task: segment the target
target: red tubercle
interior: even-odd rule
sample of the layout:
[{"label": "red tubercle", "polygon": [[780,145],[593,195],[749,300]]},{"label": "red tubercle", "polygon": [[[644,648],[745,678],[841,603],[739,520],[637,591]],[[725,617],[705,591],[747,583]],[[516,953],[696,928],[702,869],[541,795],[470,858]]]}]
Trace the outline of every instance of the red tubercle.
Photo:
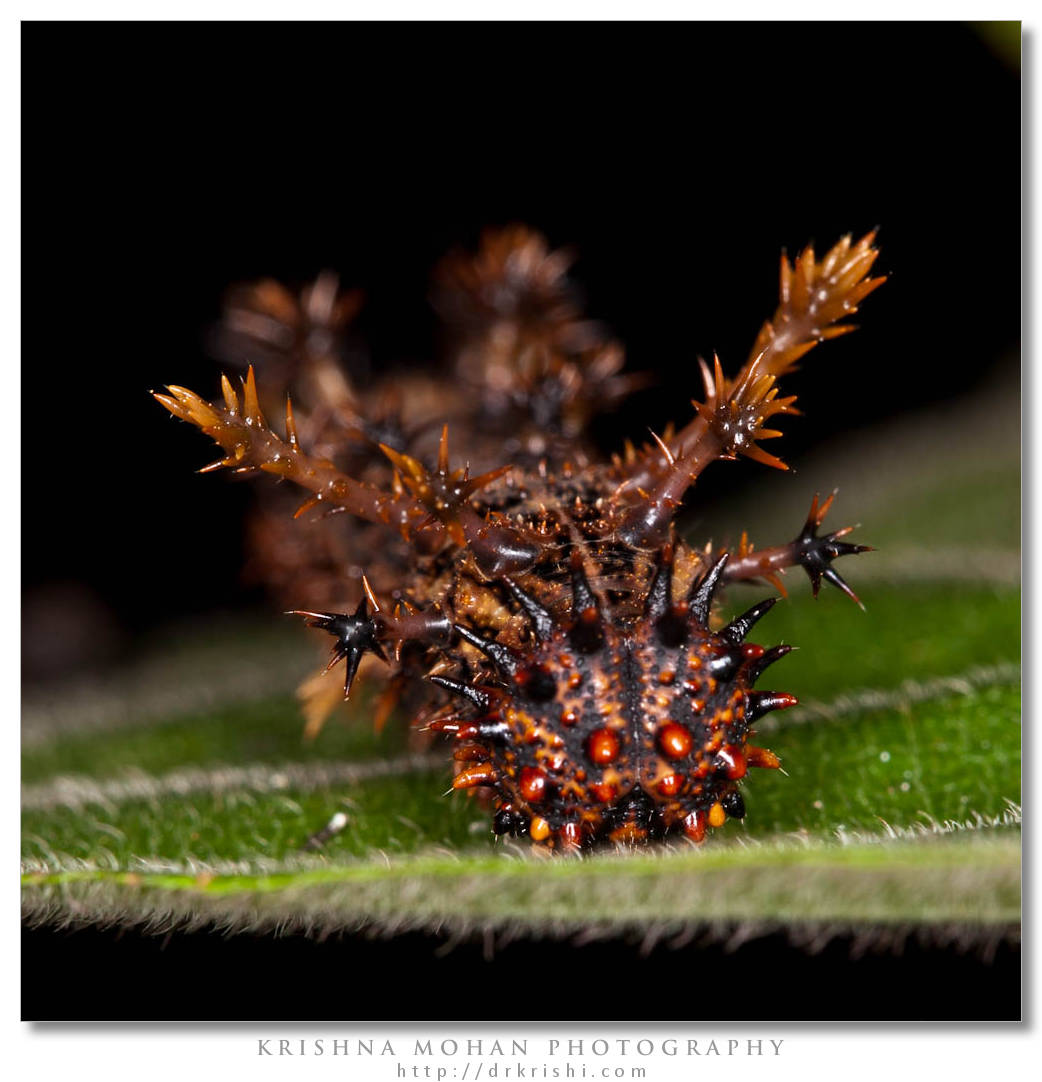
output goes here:
[{"label": "red tubercle", "polygon": [[612,763],[618,757],[620,750],[620,741],[615,732],[607,728],[601,728],[592,732],[587,741],[587,753],[591,761],[597,765],[603,766]]},{"label": "red tubercle", "polygon": [[717,760],[730,780],[739,780],[747,774],[748,764],[746,755],[742,748],[734,745],[728,745],[719,749],[717,753]]},{"label": "red tubercle", "polygon": [[546,774],[537,767],[526,767],[521,770],[519,778],[519,789],[524,800],[531,804],[541,803],[548,794],[549,783]]}]

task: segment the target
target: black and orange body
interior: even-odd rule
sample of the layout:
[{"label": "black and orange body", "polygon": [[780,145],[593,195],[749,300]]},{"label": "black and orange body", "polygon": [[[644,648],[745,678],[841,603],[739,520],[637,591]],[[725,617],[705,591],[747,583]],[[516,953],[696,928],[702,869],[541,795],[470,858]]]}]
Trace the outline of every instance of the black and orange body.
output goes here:
[{"label": "black and orange body", "polygon": [[[748,770],[747,746],[752,723],[767,710],[796,702],[794,698],[752,690],[763,668],[788,650],[765,651],[728,630],[712,632],[697,605],[673,598],[669,580],[671,553],[659,563],[657,586],[642,612],[605,618],[599,605],[550,628],[517,662],[497,667],[499,683],[487,687],[488,705],[463,729],[458,722],[434,720],[430,725],[467,742],[467,767],[455,777],[455,788],[492,784],[504,815],[494,828],[510,834],[528,834],[533,820],[544,821],[561,846],[577,846],[598,838],[637,841],[681,830],[700,841],[706,825],[729,807],[733,817],[744,814],[737,786]],[[717,562],[695,586],[695,593],[716,583],[723,561]]]},{"label": "black and orange body", "polygon": [[[217,466],[270,473],[310,493],[297,512],[301,541],[288,542],[290,515],[256,530],[257,564],[298,613],[335,638],[331,665],[344,659],[347,673],[338,693],[324,674],[307,685],[306,709],[312,734],[357,677],[388,676],[377,725],[400,703],[420,729],[454,741],[454,788],[492,792],[493,829],[552,849],[577,850],[600,840],[635,843],[674,833],[695,840],[746,812],[742,788],[750,767],[779,767],[777,756],[752,742],[758,717],[796,702],[792,695],[755,687],[767,667],[791,649],[750,644],[748,634],[774,603],[770,598],[723,627],[714,616],[714,598],[730,581],[764,579],[779,587],[786,568],[804,567],[816,592],[824,578],[856,599],[831,562],[866,548],[818,531],[832,501],[815,502],[795,540],[756,550],[745,535],[735,551],[693,547],[677,531],[676,516],[691,485],[709,464],[742,456],[786,469],[761,443],[781,434],[770,425],[794,410],[794,395],[781,396],[778,383],[814,345],[852,329],[842,321],[884,279],[866,277],[877,255],[871,234],[854,245],[846,237],[819,262],[811,249],[781,268],[781,302],[735,379],[726,379],[720,361],[702,367],[704,395],[688,425],[600,462],[587,438],[587,421],[640,381],[620,374],[623,352],[601,329],[582,321],[567,277],[567,258],[521,227],[489,235],[477,257],[454,257],[438,272],[438,305],[451,321],[452,365],[442,378],[355,386],[330,341],[356,307],[313,287],[295,307],[277,293],[297,356],[280,357],[269,378],[250,367],[240,395],[225,377],[222,399],[212,404],[178,386],[157,397],[172,413],[199,426],[224,449]],[[307,414],[287,404],[284,437],[270,427],[260,405],[295,391],[298,382],[306,389]],[[318,294],[323,324],[313,336],[304,324]],[[321,387],[331,387],[329,401],[315,403]]]}]

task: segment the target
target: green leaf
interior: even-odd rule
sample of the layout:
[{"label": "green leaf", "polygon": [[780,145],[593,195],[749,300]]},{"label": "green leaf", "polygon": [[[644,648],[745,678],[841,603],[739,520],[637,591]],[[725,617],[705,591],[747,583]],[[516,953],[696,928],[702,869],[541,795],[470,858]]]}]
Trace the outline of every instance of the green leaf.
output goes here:
[{"label": "green leaf", "polygon": [[[371,770],[399,770],[386,776],[366,776],[366,763],[341,765],[343,784],[335,784],[337,763],[298,763],[294,772],[265,768],[251,777],[242,768],[176,769],[164,775],[123,774],[79,788],[57,779],[25,788],[24,859],[27,906],[37,914],[68,907],[101,919],[116,908],[128,914],[165,906],[170,914],[188,914],[204,877],[205,912],[252,927],[270,907],[282,920],[292,916],[272,894],[306,903],[310,925],[340,926],[361,921],[354,884],[364,878],[375,923],[393,920],[403,875],[430,906],[434,896],[423,887],[428,873],[482,876],[502,858],[493,854],[486,812],[461,794],[444,795],[447,773],[424,756],[368,764]],[[886,901],[890,919],[997,920],[1011,920],[1016,841],[1004,842],[1000,873],[983,872],[978,853],[989,833],[1006,834],[1019,820],[1019,694],[1015,685],[1001,682],[979,689],[968,680],[963,692],[917,702],[897,691],[886,711],[853,709],[826,720],[807,717],[778,725],[767,741],[783,757],[786,773],[761,776],[747,787],[749,813],[743,825],[732,824],[696,855],[681,847],[621,861],[618,877],[690,876],[704,867],[756,869],[776,866],[777,852],[813,853],[820,885],[834,882],[839,893],[816,898],[814,914],[836,920],[855,919],[848,895],[850,864],[876,869],[891,858],[905,870],[858,880],[865,918]],[[948,836],[942,862],[949,870],[967,844],[958,897],[937,886],[916,894],[916,860],[901,855],[921,840]],[[756,918],[784,922],[794,911],[795,901],[774,885],[740,893],[741,905],[724,904],[719,919],[748,919],[753,898]],[[542,898],[526,912],[508,877],[490,903],[512,921],[541,926],[557,912]],[[338,808],[348,813],[348,827],[332,839],[321,858],[304,854],[303,844]],[[613,890],[614,921],[646,919],[649,901],[634,887],[642,901],[634,902],[629,888]],[[549,873],[523,849],[509,848],[535,878]],[[458,899],[431,918],[438,924],[463,918]],[[561,912],[582,895],[579,887],[568,887]],[[489,917],[474,897],[472,916]],[[156,903],[155,890],[180,892]],[[603,857],[580,862],[592,870]],[[432,849],[451,854],[432,861]],[[698,914],[695,892],[689,917]],[[932,884],[936,871],[921,869]]]},{"label": "green leaf", "polygon": [[481,927],[562,932],[638,925],[717,924],[722,930],[739,922],[766,925],[817,922],[849,927],[870,922],[912,925],[931,922],[948,927],[1014,924],[1020,905],[1019,841],[1004,831],[996,837],[934,838],[927,835],[913,842],[867,843],[829,850],[777,843],[759,848],[720,846],[698,852],[603,856],[595,860],[546,862],[483,857],[461,860],[446,856],[397,861],[287,866],[258,873],[230,874],[104,871],[29,874],[23,878],[27,911],[39,919],[72,914],[106,922],[133,918],[159,924],[216,920],[223,926],[246,930],[300,927],[314,932],[375,926],[387,931],[421,928],[467,932]]},{"label": "green leaf", "polygon": [[[757,640],[800,645],[760,682],[799,695],[801,705],[760,722],[758,740],[781,756],[784,772],[758,771],[744,783],[748,817],[728,824],[697,849],[683,843],[575,859],[540,859],[525,844],[494,842],[481,803],[448,790],[447,755],[412,751],[402,725],[374,735],[364,694],[313,743],[305,743],[292,687],[312,663],[296,628],[189,646],[131,676],[127,688],[81,689],[72,701],[27,704],[23,753],[23,897],[29,920],[170,924],[212,922],[234,928],[523,928],[530,931],[698,926],[725,934],[736,927],[911,926],[974,931],[1013,927],[1019,919],[1020,726],[1017,468],[1002,425],[981,423],[992,453],[986,456],[923,424],[885,436],[878,453],[909,463],[882,485],[838,455],[827,463],[846,483],[841,507],[865,505],[865,539],[882,548],[843,565],[867,605],[864,613],[828,587],[815,602],[798,571],[787,577],[790,595],[757,628]],[[795,532],[791,484],[773,509],[756,508],[767,544]],[[738,611],[771,590],[751,587],[731,592],[727,610]],[[316,852],[307,841],[337,815],[346,824]],[[225,649],[248,680],[229,680],[227,666],[202,661]],[[811,461],[803,476],[825,472]]]}]

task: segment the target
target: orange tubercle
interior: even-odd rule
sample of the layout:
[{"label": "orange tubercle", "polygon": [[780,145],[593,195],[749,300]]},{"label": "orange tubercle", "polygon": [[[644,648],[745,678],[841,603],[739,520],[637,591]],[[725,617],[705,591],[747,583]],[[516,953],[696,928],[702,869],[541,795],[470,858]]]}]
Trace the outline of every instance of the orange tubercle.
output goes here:
[{"label": "orange tubercle", "polygon": [[549,823],[544,819],[540,817],[534,817],[531,821],[529,828],[530,837],[537,842],[545,841],[549,837],[551,830]]},{"label": "orange tubercle", "polygon": [[746,749],[746,755],[748,766],[771,769],[778,769],[781,765],[781,761],[777,755],[768,749],[755,746],[748,746]]},{"label": "orange tubercle", "polygon": [[490,763],[479,763],[467,768],[455,776],[452,783],[452,787],[457,790],[492,784],[499,778],[498,772]]},{"label": "orange tubercle", "polygon": [[685,726],[673,721],[662,724],[657,733],[657,741],[659,748],[666,757],[673,760],[677,760],[685,757],[690,754],[694,741],[691,733]]}]

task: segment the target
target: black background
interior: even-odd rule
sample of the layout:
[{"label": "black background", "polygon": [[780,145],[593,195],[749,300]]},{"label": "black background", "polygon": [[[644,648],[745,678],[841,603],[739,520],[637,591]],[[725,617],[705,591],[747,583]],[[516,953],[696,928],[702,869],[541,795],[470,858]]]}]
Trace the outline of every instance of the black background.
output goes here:
[{"label": "black background", "polygon": [[[1018,69],[989,49],[986,36],[958,24],[614,25],[25,25],[23,29],[23,561],[25,642],[56,641],[62,620],[84,623],[79,649],[31,650],[27,678],[44,681],[127,655],[143,630],[262,600],[242,587],[239,525],[250,487],[191,472],[211,458],[206,440],[170,419],[146,394],[169,380],[215,395],[218,372],[204,345],[227,285],[267,274],[299,284],[327,266],[368,294],[359,326],[375,366],[429,363],[437,354],[437,327],[426,300],[430,268],[450,246],[473,243],[484,225],[523,221],[576,248],[590,314],[607,322],[626,345],[631,369],[654,371],[660,382],[600,429],[608,444],[689,415],[688,399],[697,391],[696,356],[718,350],[729,371],[737,367],[776,300],[777,252],[878,226],[888,284],[865,304],[860,333],[829,345],[830,359],[794,378],[806,416],[787,425],[787,457],[831,435],[985,385],[1017,349],[1020,311],[1020,87]],[[39,983],[44,954],[27,953],[27,1017],[47,1015],[47,982]],[[468,971],[460,953],[432,982],[441,989]],[[718,497],[742,475],[699,482],[704,498]],[[170,1012],[169,995],[160,990],[155,1010]]]}]

